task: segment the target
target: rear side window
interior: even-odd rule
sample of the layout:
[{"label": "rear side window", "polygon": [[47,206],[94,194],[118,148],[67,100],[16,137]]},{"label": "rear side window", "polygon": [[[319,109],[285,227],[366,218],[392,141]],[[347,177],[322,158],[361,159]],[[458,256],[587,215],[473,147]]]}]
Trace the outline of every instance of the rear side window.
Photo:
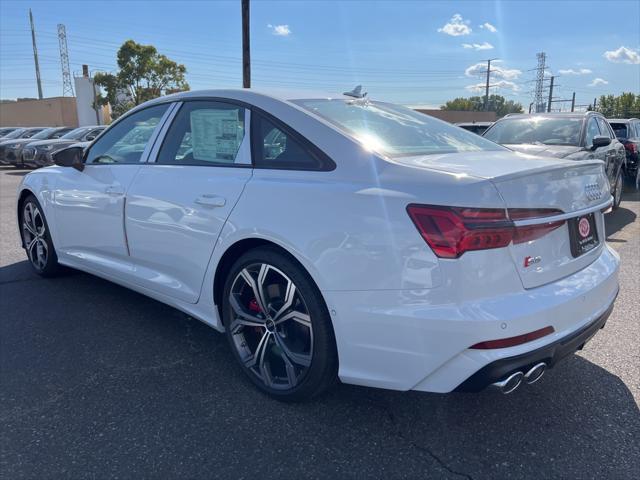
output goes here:
[{"label": "rear side window", "polygon": [[617,138],[623,139],[624,138],[628,138],[629,136],[628,132],[627,125],[623,123],[610,123],[611,127],[612,127]]},{"label": "rear side window", "polygon": [[232,165],[239,162],[237,158],[239,150],[245,135],[245,109],[241,106],[219,102],[201,101],[192,101],[184,104],[179,111],[166,136],[157,158],[157,163],[162,164],[193,165]]},{"label": "rear side window", "polygon": [[252,151],[255,168],[326,171],[335,169],[335,164],[324,154],[298,134],[276,120],[254,111],[252,115]]}]

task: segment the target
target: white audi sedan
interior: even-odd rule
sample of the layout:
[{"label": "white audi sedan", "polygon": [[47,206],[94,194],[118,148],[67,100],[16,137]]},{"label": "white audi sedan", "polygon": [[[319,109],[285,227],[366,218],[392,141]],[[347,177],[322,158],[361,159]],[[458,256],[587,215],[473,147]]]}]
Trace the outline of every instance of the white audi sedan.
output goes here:
[{"label": "white audi sedan", "polygon": [[270,94],[249,90],[211,90],[175,94],[140,105],[114,123],[87,148],[71,148],[55,154],[55,166],[28,173],[19,189],[17,211],[23,245],[36,272],[48,278],[65,265],[105,278],[177,308],[225,333],[240,367],[259,389],[281,400],[302,400],[323,392],[337,381],[381,388],[435,392],[476,391],[491,385],[506,393],[538,380],[547,368],[582,347],[605,324],[617,295],[619,258],[605,242],[604,213],[613,203],[602,161],[573,162],[515,153],[476,135],[400,106],[371,100],[355,91],[344,95]]}]

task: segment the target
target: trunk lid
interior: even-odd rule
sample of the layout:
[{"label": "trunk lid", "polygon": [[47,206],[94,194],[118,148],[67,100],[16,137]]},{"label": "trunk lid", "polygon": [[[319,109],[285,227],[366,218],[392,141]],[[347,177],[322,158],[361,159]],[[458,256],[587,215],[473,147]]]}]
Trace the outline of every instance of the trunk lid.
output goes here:
[{"label": "trunk lid", "polygon": [[[596,160],[574,161],[543,158],[511,152],[472,152],[461,154],[435,155],[394,159],[400,163],[452,173],[458,175],[469,175],[489,180],[495,187],[508,209],[558,209],[564,214],[576,213],[575,217],[579,216],[579,212],[602,205],[611,196],[603,162]],[[596,259],[604,246],[605,234],[603,213],[598,209],[593,213],[598,242],[598,246],[574,258],[571,250],[569,220],[565,220],[563,224],[539,238],[522,243],[512,243],[507,247],[524,287],[532,288],[549,283],[570,275],[586,267]],[[527,257],[538,260],[525,266]],[[459,205],[472,207],[477,205]]]}]

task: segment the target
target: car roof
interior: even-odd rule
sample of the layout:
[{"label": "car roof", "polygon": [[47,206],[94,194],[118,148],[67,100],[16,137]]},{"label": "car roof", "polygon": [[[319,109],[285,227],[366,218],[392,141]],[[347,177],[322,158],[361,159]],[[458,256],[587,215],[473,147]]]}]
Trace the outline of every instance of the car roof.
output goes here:
[{"label": "car roof", "polygon": [[609,122],[613,122],[626,123],[636,120],[636,121],[640,121],[638,118],[633,117],[631,118],[607,118],[608,123]]},{"label": "car roof", "polygon": [[503,119],[510,118],[530,118],[534,117],[553,118],[584,118],[591,115],[598,116],[603,116],[600,112],[590,111],[585,112],[554,112],[532,113],[531,114],[525,113],[522,114],[518,113],[507,114]]}]

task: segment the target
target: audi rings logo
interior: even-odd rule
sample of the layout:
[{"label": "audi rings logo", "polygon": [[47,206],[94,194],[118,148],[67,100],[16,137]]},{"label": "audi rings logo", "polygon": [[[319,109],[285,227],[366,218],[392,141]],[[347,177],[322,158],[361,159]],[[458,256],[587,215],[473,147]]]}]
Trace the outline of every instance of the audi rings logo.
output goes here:
[{"label": "audi rings logo", "polygon": [[586,197],[590,200],[597,200],[601,198],[602,196],[602,192],[598,184],[596,183],[592,183],[594,184],[589,184],[585,185],[585,193]]}]

